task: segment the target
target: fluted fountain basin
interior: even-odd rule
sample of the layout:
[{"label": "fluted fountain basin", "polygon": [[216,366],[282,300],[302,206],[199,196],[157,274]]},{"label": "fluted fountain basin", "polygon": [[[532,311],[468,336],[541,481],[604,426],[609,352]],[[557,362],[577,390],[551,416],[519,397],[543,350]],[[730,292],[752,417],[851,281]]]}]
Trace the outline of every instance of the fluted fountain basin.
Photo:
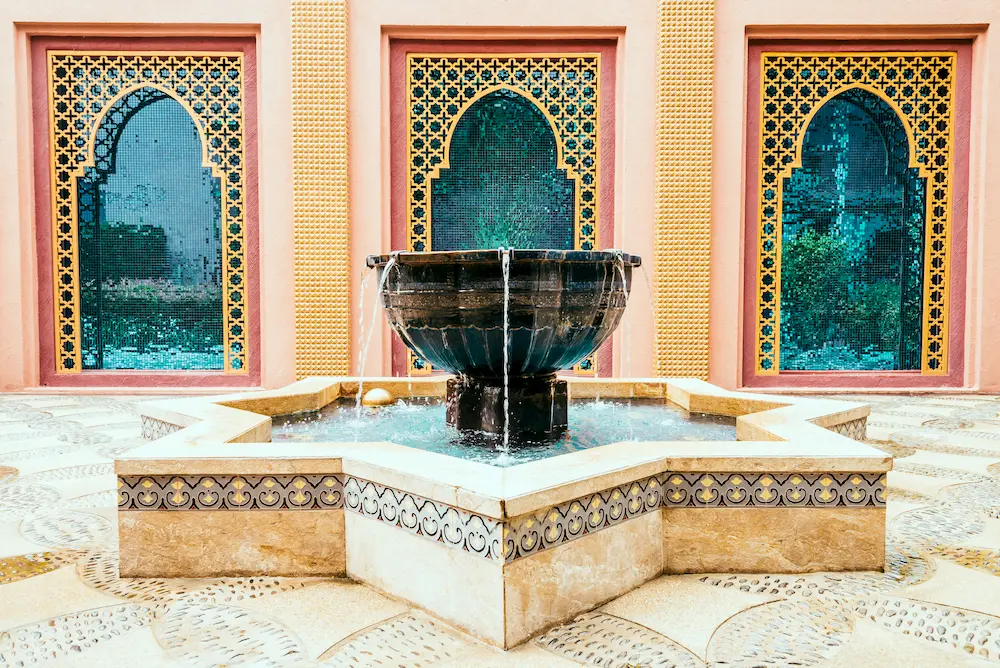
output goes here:
[{"label": "fluted fountain basin", "polygon": [[[508,418],[514,434],[557,435],[567,428],[567,397],[566,382],[556,379],[556,371],[571,368],[597,350],[618,326],[626,307],[634,267],[640,266],[641,258],[615,251],[512,250],[510,256],[506,301],[501,252],[493,250],[393,254],[368,257],[368,266],[379,269],[382,301],[390,326],[418,357],[459,376],[448,384],[447,423],[461,429],[499,433]],[[505,329],[504,322],[505,303],[507,312],[507,368],[509,372],[509,411],[504,410]]]}]

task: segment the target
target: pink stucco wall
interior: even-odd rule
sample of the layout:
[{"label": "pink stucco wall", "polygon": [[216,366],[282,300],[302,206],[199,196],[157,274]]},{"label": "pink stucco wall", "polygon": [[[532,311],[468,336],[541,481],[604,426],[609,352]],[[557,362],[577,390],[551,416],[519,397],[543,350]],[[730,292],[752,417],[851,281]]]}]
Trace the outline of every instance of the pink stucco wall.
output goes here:
[{"label": "pink stucco wall", "polygon": [[991,138],[1000,128],[1000,45],[989,37],[989,26],[1000,23],[1000,3],[984,0],[911,0],[907,2],[871,2],[863,0],[841,0],[835,3],[812,3],[781,0],[717,1],[713,175],[710,381],[726,387],[742,386],[744,260],[746,193],[746,78],[749,40],[847,40],[851,41],[908,40],[972,40],[971,103],[969,129],[968,221],[965,272],[964,373],[960,385],[992,391],[1000,390],[1000,350],[992,343],[1000,332],[1000,166],[986,154]]},{"label": "pink stucco wall", "polygon": [[294,343],[292,290],[291,141],[291,7],[287,1],[246,2],[231,0],[207,3],[196,0],[173,0],[169,2],[136,2],[116,0],[82,3],[69,0],[45,0],[29,3],[0,2],[0,23],[6,36],[0,40],[0,178],[0,392],[39,385],[38,272],[35,240],[32,125],[30,79],[30,39],[31,35],[135,37],[140,36],[199,37],[253,37],[257,42],[258,120],[262,131],[258,138],[261,305],[260,354],[262,385],[277,386],[294,380]]},{"label": "pink stucco wall", "polygon": [[[0,391],[38,385],[38,303],[33,201],[31,118],[28,38],[31,34],[78,35],[253,36],[258,44],[261,320],[262,385],[278,386],[294,377],[291,101],[291,0],[172,0],[168,2],[37,0],[0,3],[0,78],[0,236]],[[1000,331],[1000,166],[989,150],[1000,127],[1000,48],[988,29],[1000,22],[1000,4],[993,0],[839,0],[835,3],[794,0],[716,0],[716,54],[713,163],[712,272],[710,380],[726,387],[741,386],[745,207],[747,40],[751,39],[974,40],[972,49],[964,386],[1000,391],[1000,346],[990,345]],[[351,3],[349,23],[349,138],[352,229],[351,250],[352,302],[356,303],[364,256],[390,250],[389,37],[441,39],[617,39],[615,239],[602,239],[602,246],[623,248],[652,261],[656,75],[657,1],[538,0],[366,0]],[[629,370],[617,358],[615,372],[638,376],[652,373],[653,325],[645,282],[636,280],[631,309],[631,345],[621,346],[624,328],[618,329],[616,350],[629,349]],[[391,372],[390,340],[379,315],[366,372]]]}]

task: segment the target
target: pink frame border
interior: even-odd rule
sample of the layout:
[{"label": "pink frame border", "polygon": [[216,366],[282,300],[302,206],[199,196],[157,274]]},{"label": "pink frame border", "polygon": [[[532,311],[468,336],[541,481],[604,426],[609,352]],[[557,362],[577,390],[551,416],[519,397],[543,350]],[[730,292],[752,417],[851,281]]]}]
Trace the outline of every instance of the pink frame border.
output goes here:
[{"label": "pink frame border", "polygon": [[[155,37],[122,39],[110,37],[32,37],[30,47],[31,94],[34,146],[33,150],[35,222],[38,267],[39,371],[40,386],[57,387],[250,387],[259,385],[261,374],[260,337],[260,313],[257,89],[256,39],[252,37]],[[250,343],[248,353],[249,372],[245,374],[196,371],[83,371],[71,374],[55,374],[53,323],[51,247],[51,213],[49,159],[49,125],[46,54],[49,49],[110,50],[218,51],[242,51],[244,59],[244,137],[246,152],[246,230]]]},{"label": "pink frame border", "polygon": [[[606,248],[609,238],[613,245],[615,226],[614,216],[616,137],[616,80],[618,39],[547,39],[543,40],[407,39],[390,38],[389,63],[390,167],[391,194],[390,198],[391,246],[394,250],[406,248],[406,152],[405,67],[404,63],[406,54],[413,51],[448,53],[476,51],[485,53],[580,52],[599,52],[601,56],[601,112],[600,212],[599,239]],[[406,349],[398,335],[391,334],[392,372],[395,376],[406,376]],[[598,376],[612,376],[613,343],[610,338],[598,351]]]},{"label": "pink frame border", "polygon": [[[748,49],[747,108],[746,192],[745,201],[743,332],[742,353],[742,385],[746,387],[775,388],[877,388],[896,389],[964,386],[965,374],[965,336],[968,246],[969,146],[971,108],[972,42],[967,41],[836,41],[768,40],[751,42]],[[760,119],[760,60],[762,51],[925,51],[936,50],[957,52],[956,113],[954,157],[954,182],[950,268],[948,374],[925,377],[918,371],[868,372],[814,371],[785,371],[773,376],[758,376],[755,372],[756,329],[755,324],[758,221],[758,198]]]}]

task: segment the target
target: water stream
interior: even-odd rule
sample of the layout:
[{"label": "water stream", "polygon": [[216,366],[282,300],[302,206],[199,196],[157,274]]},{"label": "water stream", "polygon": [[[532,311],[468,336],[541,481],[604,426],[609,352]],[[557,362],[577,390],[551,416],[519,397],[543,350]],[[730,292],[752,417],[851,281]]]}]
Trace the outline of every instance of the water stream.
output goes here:
[{"label": "water stream", "polygon": [[[355,409],[356,417],[360,420],[362,413],[362,405],[364,374],[364,369],[368,351],[378,311],[378,306],[381,302],[383,291],[391,269],[395,266],[400,251],[396,251],[391,254],[389,261],[385,265],[380,276],[376,298],[376,302],[373,307],[368,329],[360,352],[359,375]],[[364,281],[362,287],[362,299],[363,297]],[[363,321],[363,301],[362,304],[362,316]]]},{"label": "water stream", "polygon": [[[627,299],[628,295],[628,286],[624,269],[624,259],[622,250],[614,250],[615,256],[614,266],[620,277],[622,282],[622,289],[626,297],[626,306],[622,318],[625,328],[624,336],[625,342],[623,348],[623,369],[622,378],[628,379],[629,385],[629,393],[628,410],[631,411],[634,395],[634,385],[631,384],[631,365],[630,361],[631,333],[629,306]],[[634,432],[631,419],[628,421],[630,432],[630,440],[634,439]]]},{"label": "water stream", "polygon": [[503,317],[503,351],[504,367],[503,374],[504,390],[504,421],[503,440],[501,449],[502,455],[509,455],[510,426],[509,421],[509,340],[510,335],[509,320],[510,285],[510,273],[511,249],[499,248],[501,256],[501,265],[504,288]]}]

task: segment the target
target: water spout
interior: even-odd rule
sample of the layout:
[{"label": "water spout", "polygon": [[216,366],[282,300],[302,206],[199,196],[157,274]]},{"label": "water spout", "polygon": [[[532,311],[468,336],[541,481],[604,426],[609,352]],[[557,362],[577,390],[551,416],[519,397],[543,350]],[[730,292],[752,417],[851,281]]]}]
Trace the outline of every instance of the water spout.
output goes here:
[{"label": "water spout", "polygon": [[[362,406],[364,371],[365,364],[375,322],[379,299],[382,295],[390,272],[397,262],[399,251],[395,251],[391,255],[389,260],[383,268],[379,281],[376,302],[373,308],[366,336],[359,357],[359,374],[358,389],[356,397],[356,418],[360,420],[362,413]],[[364,281],[362,282],[361,296],[363,300]],[[363,301],[361,319],[363,323]]]}]

